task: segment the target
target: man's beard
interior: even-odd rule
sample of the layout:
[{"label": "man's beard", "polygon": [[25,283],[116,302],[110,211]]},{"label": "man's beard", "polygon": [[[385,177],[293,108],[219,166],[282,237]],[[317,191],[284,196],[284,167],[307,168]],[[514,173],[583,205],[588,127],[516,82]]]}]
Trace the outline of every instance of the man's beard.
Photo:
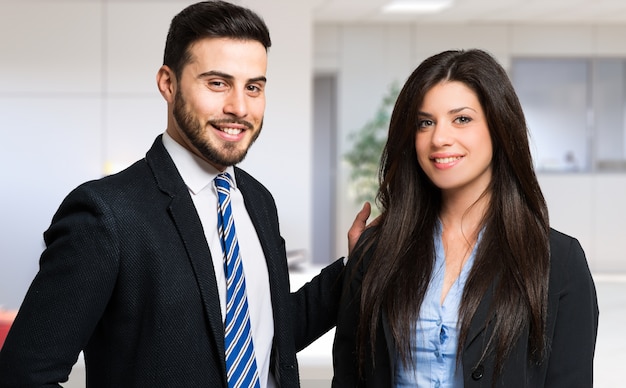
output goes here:
[{"label": "man's beard", "polygon": [[[196,118],[189,110],[185,100],[179,89],[176,94],[173,111],[173,115],[179,127],[191,143],[207,161],[217,166],[233,166],[243,161],[249,148],[256,140],[260,134],[262,127],[262,121],[257,132],[245,149],[238,149],[239,143],[226,143],[222,145],[211,144],[209,140],[205,140],[202,135],[207,129]],[[246,126],[246,130],[253,130],[253,125],[247,121],[233,118],[210,121],[206,125],[213,124],[235,123]]]}]

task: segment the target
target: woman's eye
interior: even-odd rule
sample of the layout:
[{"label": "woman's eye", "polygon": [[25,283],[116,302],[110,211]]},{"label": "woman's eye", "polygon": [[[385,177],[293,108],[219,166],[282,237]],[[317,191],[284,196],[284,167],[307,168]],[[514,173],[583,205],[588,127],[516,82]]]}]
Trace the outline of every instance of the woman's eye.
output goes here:
[{"label": "woman's eye", "polygon": [[432,120],[419,120],[418,123],[418,128],[425,128],[429,126],[433,125],[433,124]]},{"label": "woman's eye", "polygon": [[461,124],[466,124],[472,121],[473,120],[469,117],[465,116],[461,116],[457,118],[456,117],[455,121]]}]

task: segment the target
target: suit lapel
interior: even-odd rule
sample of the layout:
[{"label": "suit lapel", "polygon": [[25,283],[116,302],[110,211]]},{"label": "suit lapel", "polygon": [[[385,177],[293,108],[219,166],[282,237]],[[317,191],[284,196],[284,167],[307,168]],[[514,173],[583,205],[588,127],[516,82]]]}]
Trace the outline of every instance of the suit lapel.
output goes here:
[{"label": "suit lapel", "polygon": [[[492,319],[490,308],[492,302],[495,284],[494,281],[487,289],[472,319],[465,343],[465,349],[469,347],[474,341],[487,327]],[[487,344],[482,344],[483,346]]]},{"label": "suit lapel", "polygon": [[251,177],[241,169],[237,168],[235,169],[237,184],[243,195],[246,209],[254,226],[265,256],[269,276],[271,293],[273,302],[278,292],[276,287],[283,286],[282,281],[288,281],[288,274],[285,261],[280,260],[281,256],[284,255],[284,245],[271,243],[281,240],[278,230],[278,221],[275,213],[275,205],[267,201],[268,195],[264,192],[259,192],[253,182]]},{"label": "suit lapel", "polygon": [[[397,361],[397,350],[395,341],[392,334],[391,328],[387,319],[387,315],[383,313],[381,318],[385,340],[385,342],[387,345],[387,349],[389,361],[389,365],[390,371],[389,375],[391,378],[390,384],[394,384],[393,383],[395,376],[395,369]],[[384,349],[377,349],[376,350],[377,353]]]},{"label": "suit lapel", "polygon": [[[146,159],[152,170],[158,186],[162,192],[170,197],[171,201],[167,210],[177,229],[193,269],[204,306],[205,317],[209,323],[209,329],[215,341],[218,354],[225,354],[224,345],[224,330],[220,302],[211,254],[205,238],[201,222],[187,188],[172,160],[162,143],[162,139],[159,135],[147,154]],[[226,369],[224,357],[219,357],[224,377],[226,376]]]},{"label": "suit lapel", "polygon": [[271,371],[277,381],[281,381],[280,355],[287,344],[293,344],[289,328],[285,325],[291,324],[291,319],[284,319],[290,316],[289,285],[289,275],[286,262],[284,241],[280,235],[276,207],[270,194],[248,174],[239,168],[235,168],[237,184],[243,195],[246,209],[254,226],[264,254],[268,272],[271,299],[272,303],[272,313],[274,320],[274,339],[272,347],[272,354]]}]

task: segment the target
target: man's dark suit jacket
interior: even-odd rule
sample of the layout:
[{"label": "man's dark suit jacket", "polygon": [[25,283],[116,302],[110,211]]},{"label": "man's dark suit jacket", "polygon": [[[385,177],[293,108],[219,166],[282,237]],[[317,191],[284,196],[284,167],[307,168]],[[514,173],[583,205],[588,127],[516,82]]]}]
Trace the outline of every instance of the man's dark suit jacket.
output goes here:
[{"label": "man's dark suit jacket", "polygon": [[[66,380],[80,352],[84,350],[88,387],[226,387],[223,324],[212,260],[199,218],[187,188],[165,148],[160,135],[145,157],[121,173],[81,185],[64,200],[44,236],[47,247],[40,260],[40,269],[27,294],[0,354],[0,387],[34,387],[55,386]],[[267,189],[243,170],[235,168],[236,180],[243,194],[246,208],[255,227],[267,262],[275,328],[270,369],[280,387],[299,387],[296,353],[334,326],[340,294],[343,263],[338,260],[296,293],[291,294],[284,241],[279,232],[279,224],[275,202]]]},{"label": "man's dark suit jacket", "polygon": [[[495,366],[493,354],[489,354],[484,362],[479,362],[492,329],[492,324],[488,324],[489,308],[493,295],[493,288],[485,294],[471,323],[469,335],[462,349],[462,363],[465,388],[490,388],[494,387],[527,388],[589,388],[593,386],[593,360],[598,323],[598,308],[595,288],[584,253],[578,241],[552,229],[550,236],[551,260],[547,325],[548,355],[545,362],[538,364],[530,364],[528,350],[528,330],[521,336],[504,364],[502,374],[494,383],[493,374]],[[360,285],[369,260],[367,255],[363,261],[354,259],[347,263],[345,279],[345,290],[339,312],[333,350],[334,376],[332,388],[358,387],[377,388],[393,387],[397,353],[387,320],[383,316],[377,332],[374,362],[369,361],[364,370],[363,378],[359,380],[355,350],[355,337],[360,305]],[[354,265],[358,266],[352,277]]]}]

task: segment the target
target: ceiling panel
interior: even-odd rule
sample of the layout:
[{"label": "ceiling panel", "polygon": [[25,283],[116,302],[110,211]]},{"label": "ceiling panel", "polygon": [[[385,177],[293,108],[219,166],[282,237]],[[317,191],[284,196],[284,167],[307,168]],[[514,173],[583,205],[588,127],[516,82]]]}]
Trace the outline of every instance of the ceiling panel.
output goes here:
[{"label": "ceiling panel", "polygon": [[[410,14],[399,15],[383,14],[381,9],[389,0],[293,0],[308,2],[312,7],[314,21],[318,23],[369,23],[373,22],[468,23],[506,23],[510,22],[531,23],[575,23],[592,24],[607,23],[622,24],[626,23],[626,0],[455,0],[451,7],[437,14],[424,14],[420,15]],[[118,2],[159,3],[170,2],[190,5],[194,0],[0,0],[0,4],[20,2],[41,3],[57,2],[61,3],[84,2]],[[237,4],[255,5],[289,0],[230,0]]]},{"label": "ceiling panel", "polygon": [[321,23],[328,22],[343,22],[356,23],[379,22],[454,22],[486,22],[563,23],[582,23],[586,24],[607,23],[626,23],[626,0],[455,0],[451,7],[439,13],[433,14],[412,14],[396,15],[384,14],[380,11],[387,1],[383,0],[321,0],[314,9],[314,20]]}]

